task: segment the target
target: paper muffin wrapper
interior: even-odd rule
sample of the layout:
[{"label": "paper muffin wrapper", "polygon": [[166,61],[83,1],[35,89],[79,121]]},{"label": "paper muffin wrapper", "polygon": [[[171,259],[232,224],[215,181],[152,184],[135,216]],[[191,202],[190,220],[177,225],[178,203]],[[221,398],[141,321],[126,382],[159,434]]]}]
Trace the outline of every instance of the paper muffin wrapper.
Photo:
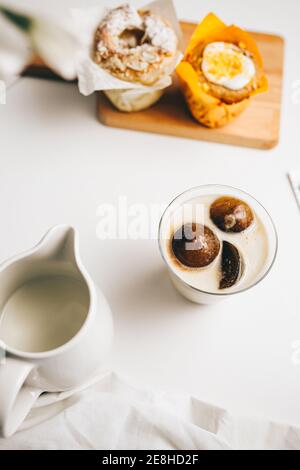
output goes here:
[{"label": "paper muffin wrapper", "polygon": [[196,48],[212,42],[218,41],[231,42],[237,44],[242,42],[246,50],[253,54],[258,69],[258,86],[251,94],[251,96],[268,91],[268,82],[263,72],[263,62],[255,41],[250,34],[235,26],[227,26],[217,17],[210,12],[197,27],[187,47],[183,61],[178,65],[176,69],[185,99],[190,110],[195,119],[205,126],[213,128],[220,127],[226,125],[245,110],[250,103],[250,98],[245,99],[232,104],[228,104],[217,98],[216,98],[203,88],[199,81],[197,72],[189,62],[189,57],[192,51]]},{"label": "paper muffin wrapper", "polygon": [[134,90],[108,90],[104,91],[104,93],[113,105],[119,110],[125,112],[135,112],[143,110],[148,108],[154,104],[160,99],[163,94],[164,90],[162,88],[161,90],[145,91],[147,92],[135,90],[133,94],[132,91]]},{"label": "paper muffin wrapper", "polygon": [[214,128],[221,127],[227,124],[242,113],[247,108],[250,103],[250,99],[245,99],[237,103],[232,104],[220,103],[214,106],[207,105],[205,100],[195,98],[195,96],[187,84],[183,82],[182,85],[182,89],[185,99],[192,114],[196,120],[207,127]]},{"label": "paper muffin wrapper", "polygon": [[[189,64],[182,64],[178,67],[179,80],[184,97],[191,113],[196,120],[207,127],[214,128],[221,127],[227,124],[242,113],[247,108],[250,103],[250,99],[245,99],[236,103],[228,104],[221,101],[202,91],[198,84],[198,78],[196,74],[193,70],[188,72],[182,68],[193,67]],[[190,75],[193,77],[193,71],[195,74],[194,81],[192,81]],[[187,73],[190,74],[188,80],[187,77]]]},{"label": "paper muffin wrapper", "polygon": [[165,74],[156,82],[151,86],[146,86],[139,83],[126,82],[115,77],[106,70],[93,61],[92,56],[95,32],[102,19],[111,8],[109,2],[104,6],[85,9],[72,9],[72,14],[75,27],[81,46],[78,56],[77,65],[78,84],[80,92],[86,96],[91,94],[96,91],[100,90],[105,91],[105,94],[118,109],[129,112],[144,109],[152,104],[160,98],[164,89],[169,86],[172,82],[171,76],[182,57],[182,53],[180,51],[182,40],[180,27],[172,0],[157,0],[141,7],[161,16],[172,26],[178,38],[179,47],[172,63]]}]

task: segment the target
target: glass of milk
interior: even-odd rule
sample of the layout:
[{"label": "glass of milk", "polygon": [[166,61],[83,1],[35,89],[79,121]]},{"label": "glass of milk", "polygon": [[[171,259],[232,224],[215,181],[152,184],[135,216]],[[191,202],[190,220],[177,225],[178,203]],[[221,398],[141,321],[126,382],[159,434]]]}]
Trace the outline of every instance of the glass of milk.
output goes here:
[{"label": "glass of milk", "polygon": [[[185,297],[193,302],[207,304],[215,302],[245,291],[253,287],[263,280],[270,271],[276,258],[278,243],[277,232],[271,217],[264,207],[255,198],[240,190],[226,185],[206,185],[190,189],[176,197],[169,205],[163,214],[160,222],[158,239],[160,252],[168,270],[171,279],[176,289]],[[196,224],[200,227],[207,227],[219,241],[219,252],[208,265],[201,267],[192,267],[184,265],[175,255],[173,241],[175,235],[181,227],[185,227],[185,224]],[[240,232],[224,231],[217,226],[211,216],[211,207],[214,202],[224,197],[237,200],[247,205],[251,210],[253,218],[249,226]],[[234,248],[239,255],[241,271],[236,282],[228,288],[220,288],[220,280],[223,274],[225,250],[226,244]],[[226,263],[225,259],[225,267],[230,270],[230,260]]]}]

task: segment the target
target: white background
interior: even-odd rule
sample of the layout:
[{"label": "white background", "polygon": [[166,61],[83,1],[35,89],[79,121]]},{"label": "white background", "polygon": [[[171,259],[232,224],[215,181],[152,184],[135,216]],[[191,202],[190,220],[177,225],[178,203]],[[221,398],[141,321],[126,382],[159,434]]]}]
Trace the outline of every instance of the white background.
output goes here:
[{"label": "white background", "polygon": [[[34,245],[48,228],[58,223],[72,224],[80,230],[82,260],[107,297],[113,310],[116,332],[112,361],[114,369],[129,376],[141,385],[196,394],[199,398],[227,408],[234,412],[293,423],[300,425],[300,366],[292,362],[292,343],[300,338],[300,320],[299,243],[300,215],[286,177],[287,170],[300,168],[299,136],[300,130],[300,104],[293,104],[293,83],[300,78],[300,4],[298,0],[254,0],[250,2],[232,1],[177,0],[176,5],[180,19],[199,21],[208,11],[215,11],[226,23],[234,22],[248,29],[273,32],[283,35],[286,40],[286,55],[281,137],[280,144],[273,151],[261,151],[105,128],[96,120],[96,98],[80,96],[75,85],[23,78],[8,91],[7,104],[0,106],[0,260]],[[181,298],[171,286],[159,254],[156,241],[101,241],[96,238],[97,208],[101,203],[117,203],[119,195],[127,196],[129,203],[166,204],[177,194],[190,187],[209,183],[222,183],[239,187],[256,196],[271,213],[278,228],[280,247],[276,265],[266,280],[254,289],[212,307],[197,306]],[[59,13],[69,6],[95,5],[97,0],[25,0],[18,0],[15,4],[25,5],[35,4],[47,11]]]}]

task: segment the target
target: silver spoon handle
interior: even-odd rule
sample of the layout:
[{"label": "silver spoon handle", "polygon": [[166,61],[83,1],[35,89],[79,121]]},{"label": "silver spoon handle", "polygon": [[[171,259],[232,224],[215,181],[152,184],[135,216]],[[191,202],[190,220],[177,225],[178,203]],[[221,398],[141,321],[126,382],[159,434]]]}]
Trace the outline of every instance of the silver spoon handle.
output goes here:
[{"label": "silver spoon handle", "polygon": [[300,171],[292,171],[288,173],[288,178],[294,194],[296,200],[300,211]]}]

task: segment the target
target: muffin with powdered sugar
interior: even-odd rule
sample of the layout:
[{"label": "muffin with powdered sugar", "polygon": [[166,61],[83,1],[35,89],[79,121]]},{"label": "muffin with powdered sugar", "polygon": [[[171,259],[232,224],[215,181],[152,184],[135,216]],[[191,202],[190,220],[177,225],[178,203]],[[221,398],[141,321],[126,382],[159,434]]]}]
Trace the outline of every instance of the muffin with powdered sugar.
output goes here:
[{"label": "muffin with powdered sugar", "polygon": [[[137,10],[128,3],[109,11],[101,21],[95,33],[93,51],[93,61],[113,76],[123,81],[138,84],[147,87],[154,87],[157,82],[163,78],[171,75],[176,64],[176,58],[178,54],[178,39],[176,33],[168,21],[147,9],[143,10]],[[162,94],[162,89],[153,89],[148,92],[146,88],[143,92],[133,94],[131,99],[123,99],[123,90],[109,90],[105,93],[117,108],[125,111],[134,111],[145,108],[153,104]],[[124,90],[126,90],[126,83],[124,83]]]}]

